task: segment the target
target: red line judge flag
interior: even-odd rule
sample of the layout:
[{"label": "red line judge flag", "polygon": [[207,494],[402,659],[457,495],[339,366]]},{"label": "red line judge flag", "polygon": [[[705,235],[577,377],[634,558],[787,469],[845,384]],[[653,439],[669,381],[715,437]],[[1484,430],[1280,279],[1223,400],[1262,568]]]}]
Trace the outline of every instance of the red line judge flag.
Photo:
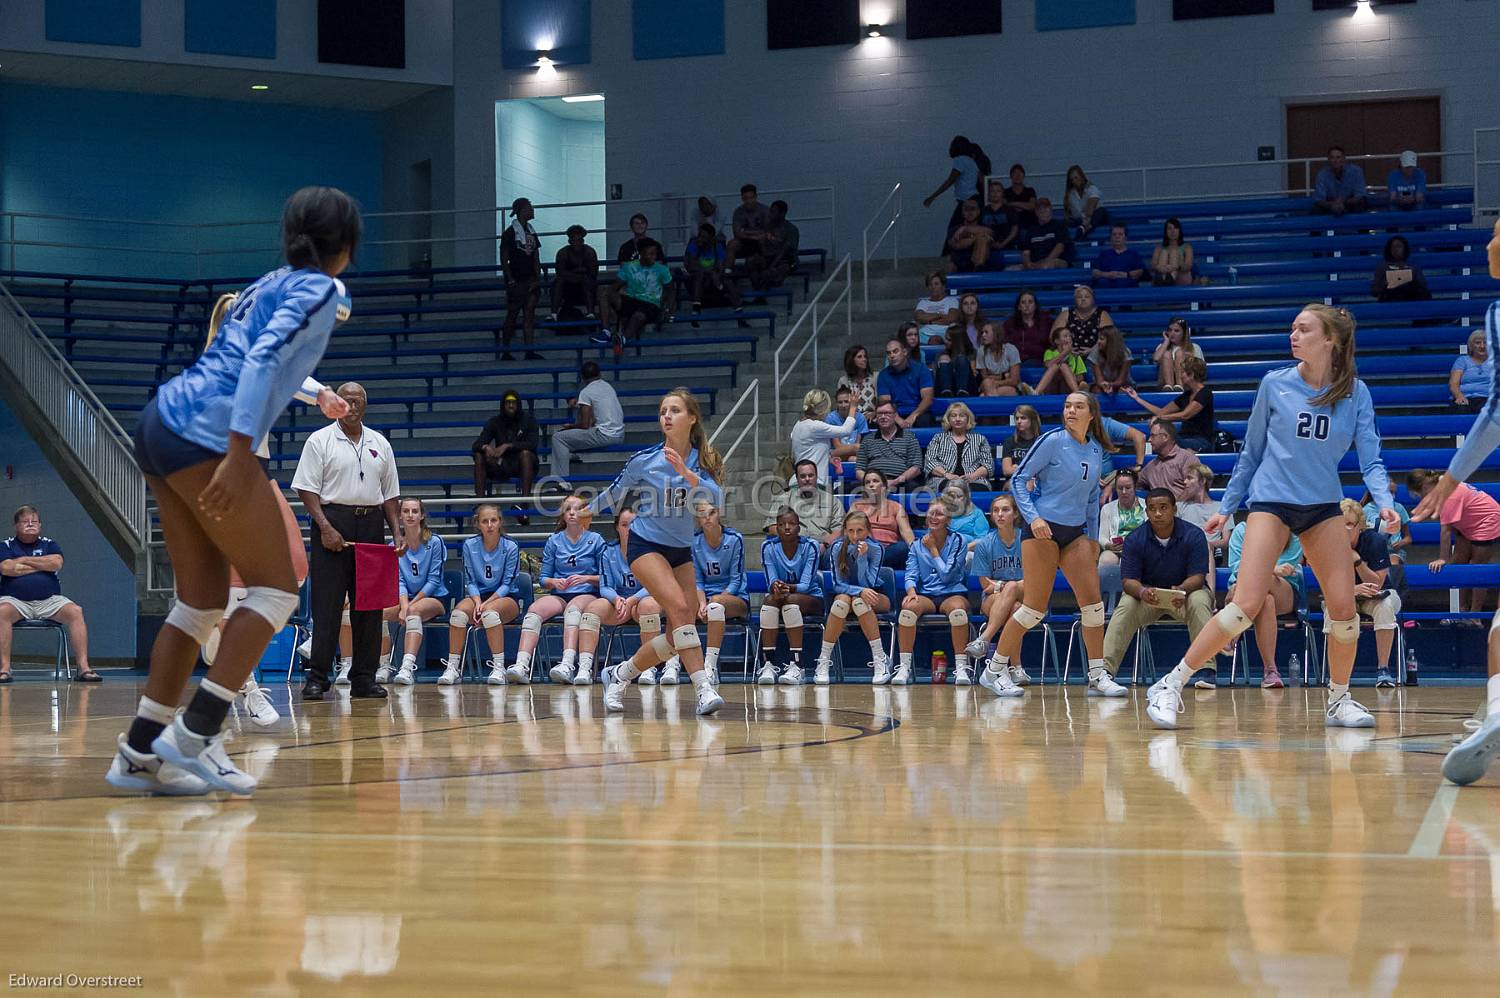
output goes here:
[{"label": "red line judge flag", "polygon": [[398,587],[398,558],[394,548],[384,544],[355,543],[355,596],[353,609],[359,611],[382,610],[399,604]]}]

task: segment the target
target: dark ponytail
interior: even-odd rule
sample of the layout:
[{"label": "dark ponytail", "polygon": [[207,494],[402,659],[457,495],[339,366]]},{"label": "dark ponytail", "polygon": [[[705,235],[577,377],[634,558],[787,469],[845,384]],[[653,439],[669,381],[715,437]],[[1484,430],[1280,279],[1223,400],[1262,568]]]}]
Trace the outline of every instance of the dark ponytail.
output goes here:
[{"label": "dark ponytail", "polygon": [[350,196],[336,187],[310,186],[299,189],[288,198],[284,206],[282,224],[282,246],[286,261],[295,268],[321,268],[347,249],[352,257],[362,233],[362,223],[358,206]]}]

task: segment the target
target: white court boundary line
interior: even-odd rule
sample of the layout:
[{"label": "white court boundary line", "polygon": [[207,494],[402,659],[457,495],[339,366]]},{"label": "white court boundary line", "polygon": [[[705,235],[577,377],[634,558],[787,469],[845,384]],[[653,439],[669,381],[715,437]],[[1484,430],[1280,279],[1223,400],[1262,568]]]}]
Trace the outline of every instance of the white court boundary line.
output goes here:
[{"label": "white court boundary line", "polygon": [[1432,859],[1438,857],[1441,850],[1444,836],[1457,800],[1459,787],[1444,780],[1439,786],[1408,851],[1408,855],[1414,858]]},{"label": "white court boundary line", "polygon": [[[1134,857],[1179,857],[1186,859],[1283,858],[1317,860],[1491,862],[1487,854],[1452,855],[1403,853],[1206,849],[1164,849],[1099,846],[1032,846],[833,842],[615,838],[579,836],[518,836],[388,833],[338,833],[337,842],[390,843],[497,844],[523,846],[569,846],[756,851],[843,852],[866,852],[908,854],[1129,856]],[[106,826],[87,827],[20,824],[0,824],[0,834],[82,835],[115,834]],[[238,833],[244,837],[277,840],[316,840],[328,842],[327,831],[246,831]],[[138,832],[168,838],[219,838],[225,833],[221,829],[171,830],[143,827]]]}]

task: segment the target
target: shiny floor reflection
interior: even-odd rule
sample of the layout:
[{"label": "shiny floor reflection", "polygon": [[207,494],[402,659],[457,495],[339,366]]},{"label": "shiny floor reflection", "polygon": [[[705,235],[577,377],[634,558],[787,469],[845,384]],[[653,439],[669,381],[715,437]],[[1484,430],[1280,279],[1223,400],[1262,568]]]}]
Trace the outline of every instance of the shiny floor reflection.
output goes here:
[{"label": "shiny floor reflection", "polygon": [[101,777],[138,693],[124,681],[93,688],[22,682],[0,690],[0,839],[8,913],[0,949],[6,973],[144,975],[145,993],[317,995],[337,986],[373,993],[957,994],[1100,992],[1321,994],[1488,989],[1500,967],[1500,772],[1463,792],[1441,785],[1438,764],[1480,695],[1477,689],[1360,690],[1379,722],[1374,732],[1324,730],[1317,690],[1196,692],[1178,732],[1153,731],[1141,700],[1089,700],[1080,689],[1033,689],[1023,701],[997,701],[980,689],[725,688],[729,706],[714,720],[696,718],[690,688],[639,689],[623,718],[604,714],[599,688],[402,688],[387,702],[300,704],[274,688],[283,721],[267,730],[235,717],[231,754],[263,779],[255,799],[146,800],[113,794]]}]

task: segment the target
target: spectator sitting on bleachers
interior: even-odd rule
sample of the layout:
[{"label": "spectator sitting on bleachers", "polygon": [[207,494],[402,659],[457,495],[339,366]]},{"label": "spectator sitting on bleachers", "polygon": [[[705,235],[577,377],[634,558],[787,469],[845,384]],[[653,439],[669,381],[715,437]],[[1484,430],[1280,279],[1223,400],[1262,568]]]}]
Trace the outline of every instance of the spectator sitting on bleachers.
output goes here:
[{"label": "spectator sitting on bleachers", "polygon": [[620,246],[616,259],[617,264],[624,264],[639,257],[641,246],[648,242],[656,242],[648,233],[649,222],[645,214],[637,213],[632,215],[629,221],[629,225],[632,235]]},{"label": "spectator sitting on bleachers", "polygon": [[[475,496],[489,496],[492,482],[518,479],[522,496],[531,495],[538,463],[539,429],[536,419],[524,407],[518,392],[508,389],[502,395],[500,410],[488,420],[471,446],[473,456]],[[523,526],[528,522],[522,507],[516,506],[512,511]]]},{"label": "spectator sitting on bleachers", "polygon": [[855,344],[846,349],[843,361],[843,373],[839,378],[836,386],[838,390],[848,389],[855,393],[856,405],[857,410],[862,413],[873,413],[877,396],[876,385],[876,374],[870,369],[869,352],[863,344]]},{"label": "spectator sitting on bleachers", "polygon": [[840,500],[827,489],[819,475],[817,466],[812,460],[802,459],[795,463],[795,485],[774,502],[763,526],[763,533],[775,536],[779,515],[789,509],[797,515],[801,534],[824,548],[839,536],[844,511]]},{"label": "spectator sitting on bleachers", "polygon": [[1493,380],[1494,357],[1489,356],[1485,331],[1480,328],[1469,335],[1465,352],[1456,359],[1449,373],[1448,387],[1455,406],[1463,407],[1476,414],[1486,403]]},{"label": "spectator sitting on bleachers", "polygon": [[1143,399],[1133,386],[1125,388],[1122,392],[1158,419],[1173,422],[1182,422],[1178,432],[1178,444],[1196,452],[1210,452],[1218,433],[1215,418],[1213,390],[1206,385],[1206,366],[1201,358],[1189,354],[1181,361],[1180,370],[1183,381],[1182,394],[1165,406],[1157,406]]},{"label": "spectator sitting on bleachers", "polygon": [[623,408],[612,385],[602,379],[599,365],[593,361],[585,361],[580,370],[581,387],[576,402],[576,420],[554,430],[551,436],[551,475],[559,480],[553,487],[565,491],[572,491],[566,480],[571,472],[571,457],[574,452],[599,449],[621,443],[624,438],[624,419]]},{"label": "spectator sitting on bleachers", "polygon": [[977,388],[976,358],[978,330],[986,321],[980,311],[978,296],[971,292],[967,292],[960,297],[959,320],[948,327],[944,339],[944,352],[938,357],[935,375],[935,391],[941,396],[972,395]]},{"label": "spectator sitting on bleachers", "polygon": [[553,294],[554,317],[566,321],[595,318],[597,306],[597,279],[599,262],[596,251],[586,243],[587,231],[584,226],[575,224],[567,228],[567,243],[558,250],[555,259],[556,277]]},{"label": "spectator sitting on bleachers", "polygon": [[919,327],[920,342],[941,342],[949,326],[958,320],[958,297],[948,293],[944,274],[935,271],[928,274],[926,279],[927,295],[918,300],[914,308],[913,318]]},{"label": "spectator sitting on bleachers", "polygon": [[[921,326],[914,322],[908,320],[901,323],[898,329],[897,338],[901,340],[911,355],[918,357],[922,355],[922,347],[924,343]],[[943,337],[939,335],[928,338],[925,342],[934,345],[943,343]],[[877,376],[877,390],[878,388],[878,374]]]},{"label": "spectator sitting on bleachers", "polygon": [[[1440,534],[1437,558],[1428,563],[1429,570],[1435,572],[1450,564],[1488,564],[1493,556],[1495,543],[1500,537],[1500,506],[1495,499],[1465,483],[1460,483],[1443,504],[1439,512]],[[1407,475],[1407,487],[1412,496],[1419,500],[1436,485],[1440,474],[1418,468]],[[1460,592],[1459,610],[1469,612],[1488,612],[1488,590],[1463,588]]]},{"label": "spectator sitting on bleachers", "polygon": [[665,320],[670,321],[675,305],[675,295],[670,268],[660,262],[660,246],[653,240],[641,244],[639,258],[621,265],[614,283],[603,298],[603,331],[592,342],[613,344],[617,357],[623,350],[623,346],[640,338],[646,325],[658,326]]},{"label": "spectator sitting on bleachers", "polygon": [[1092,269],[1092,285],[1097,288],[1135,288],[1146,276],[1145,266],[1138,252],[1128,245],[1128,227],[1120,221],[1110,225],[1109,245],[1096,256]]},{"label": "spectator sitting on bleachers", "polygon": [[1148,438],[1154,454],[1153,459],[1143,467],[1139,477],[1138,487],[1143,490],[1165,488],[1172,492],[1177,502],[1190,498],[1198,492],[1199,485],[1194,469],[1200,462],[1195,451],[1180,445],[1176,428],[1170,420],[1152,418]]},{"label": "spectator sitting on bleachers", "polygon": [[23,620],[54,620],[65,628],[75,667],[74,682],[97,683],[103,679],[89,664],[87,630],[82,607],[62,594],[58,576],[64,561],[61,547],[51,538],[42,535],[39,514],[34,506],[22,505],[13,514],[13,535],[0,544],[0,684],[12,682],[11,657],[13,626]]},{"label": "spectator sitting on bleachers", "polygon": [[1083,355],[1075,348],[1070,331],[1064,326],[1055,325],[1051,333],[1052,347],[1044,353],[1045,370],[1034,389],[1034,394],[1066,394],[1079,391],[1087,391],[1087,366]]},{"label": "spectator sitting on bleachers", "polygon": [[1066,224],[1063,220],[1054,218],[1051,199],[1043,197],[1036,201],[1036,221],[1031,227],[1023,229],[1019,239],[1020,261],[1006,269],[1013,270],[1059,269],[1071,266],[1073,255],[1073,243]]},{"label": "spectator sitting on bleachers", "polygon": [[991,251],[994,235],[990,227],[981,221],[981,208],[977,197],[971,197],[960,203],[960,220],[949,228],[946,245],[945,264],[949,272],[971,272],[989,269]]},{"label": "spectator sitting on bleachers", "polygon": [[933,376],[926,366],[912,356],[900,340],[892,339],[886,345],[887,365],[877,376],[877,394],[881,401],[889,400],[894,404],[903,427],[930,426],[935,422],[930,411],[934,396]]},{"label": "spectator sitting on bleachers", "polygon": [[514,359],[510,352],[518,316],[522,318],[524,342],[528,349],[524,357],[528,360],[542,360],[541,355],[530,349],[535,341],[535,312],[540,296],[541,268],[539,254],[539,240],[531,221],[534,216],[534,210],[528,198],[516,198],[512,205],[512,223],[501,235],[500,264],[506,287],[506,313],[503,330],[504,360],[510,361]]},{"label": "spectator sitting on bleachers", "polygon": [[1432,296],[1421,268],[1410,260],[1410,244],[1402,235],[1392,235],[1385,244],[1382,263],[1377,267],[1371,282],[1371,294],[1380,302],[1431,300]]},{"label": "spectator sitting on bleachers", "polygon": [[835,409],[826,415],[825,421],[832,426],[841,427],[846,420],[852,418],[854,422],[854,430],[844,436],[836,438],[832,444],[831,460],[840,463],[840,467],[836,469],[841,473],[841,465],[843,461],[858,458],[860,439],[869,432],[869,425],[865,414],[856,407],[854,390],[847,387],[839,387],[835,394]]},{"label": "spectator sitting on bleachers", "polygon": [[1202,348],[1193,342],[1191,328],[1187,320],[1181,317],[1172,317],[1162,334],[1162,341],[1153,352],[1152,361],[1157,366],[1159,387],[1165,391],[1181,391],[1184,386],[1180,365],[1183,359],[1190,355],[1203,360]]},{"label": "spectator sitting on bleachers", "polygon": [[1153,249],[1150,267],[1153,286],[1182,286],[1194,284],[1194,250],[1192,245],[1185,240],[1180,220],[1174,217],[1164,221],[1162,241]]},{"label": "spectator sitting on bleachers", "polygon": [[797,464],[810,460],[816,467],[816,481],[822,483],[827,481],[830,460],[834,444],[854,432],[856,421],[854,415],[850,414],[838,424],[831,425],[826,418],[832,410],[832,401],[826,391],[815,387],[804,395],[802,416],[792,427],[789,440],[792,460]]},{"label": "spectator sitting on bleachers", "polygon": [[1103,330],[1098,343],[1089,356],[1094,375],[1094,391],[1109,395],[1134,387],[1131,380],[1131,355],[1126,347],[1120,330],[1113,326],[1107,326]]},{"label": "spectator sitting on bleachers", "polygon": [[721,231],[721,221],[718,216],[716,203],[707,196],[698,196],[696,208],[696,222],[699,229],[706,224],[714,230],[715,237],[722,242],[723,238]]},{"label": "spectator sitting on bleachers", "polygon": [[[1410,525],[1410,512],[1407,507],[1395,500],[1396,490],[1395,482],[1390,483],[1390,506],[1397,512],[1401,524],[1399,534],[1387,535],[1390,556],[1393,564],[1398,565],[1405,564],[1405,550],[1410,547],[1413,542]],[[1361,500],[1365,516],[1367,526],[1373,528],[1379,526],[1379,507],[1375,502],[1367,489]]]},{"label": "spectator sitting on bleachers", "polygon": [[966,482],[956,479],[947,482],[941,489],[940,500],[948,512],[950,529],[964,538],[965,543],[971,550],[988,532],[988,522],[983,512],[972,501],[971,490]]},{"label": "spectator sitting on bleachers", "polygon": [[1342,147],[1336,145],[1329,148],[1327,165],[1320,170],[1315,180],[1314,191],[1315,202],[1313,208],[1314,213],[1341,215],[1347,212],[1356,212],[1365,210],[1367,206],[1367,192],[1365,178],[1360,166],[1347,162],[1345,152]]},{"label": "spectator sitting on bleachers", "polygon": [[1016,163],[1009,168],[1010,185],[1004,188],[1002,194],[1007,208],[1007,212],[1013,225],[1023,232],[1037,223],[1037,195],[1035,190],[1025,184],[1026,173],[1022,164]]},{"label": "spectator sitting on bleachers", "polygon": [[914,542],[915,536],[904,507],[898,501],[891,499],[888,477],[875,467],[861,471],[862,492],[851,504],[850,509],[864,513],[868,517],[872,537],[882,545],[882,566],[904,571],[909,545]]},{"label": "spectator sitting on bleachers", "polygon": [[737,284],[727,276],[727,254],[724,244],[718,239],[712,224],[706,223],[699,226],[696,236],[687,243],[682,261],[689,280],[689,290],[693,303],[693,310],[696,315],[704,308],[732,307],[737,313],[741,311],[741,296]]},{"label": "spectator sitting on bleachers", "polygon": [[[1277,634],[1277,617],[1292,613],[1304,588],[1303,553],[1301,542],[1295,533],[1289,533],[1286,545],[1278,557],[1271,579],[1269,591],[1253,620],[1254,638],[1263,663],[1262,688],[1279,689],[1286,686],[1279,673],[1276,656]],[[1246,525],[1243,521],[1233,527],[1228,542],[1227,568],[1229,573],[1226,605],[1236,600],[1236,587]],[[1230,641],[1222,653],[1232,657],[1237,643]]]},{"label": "spectator sitting on bleachers", "polygon": [[1125,537],[1145,522],[1146,514],[1144,505],[1137,493],[1137,474],[1129,468],[1119,470],[1114,478],[1113,487],[1116,498],[1105,504],[1100,509],[1098,541],[1100,548],[1098,567],[1101,592],[1107,594],[1118,594],[1121,590],[1121,555]]},{"label": "spectator sitting on bleachers", "polygon": [[926,450],[925,461],[929,484],[934,489],[941,489],[954,480],[972,486],[987,490],[992,476],[994,460],[993,448],[983,436],[975,431],[975,419],[972,410],[963,402],[955,402],[949,405],[943,416],[942,431],[933,437]]},{"label": "spectator sitting on bleachers", "polygon": [[1002,251],[1014,245],[1021,230],[1012,217],[1013,212],[1005,199],[1003,182],[993,178],[987,184],[987,199],[981,209],[979,222],[988,228],[992,236],[990,269],[999,269]]},{"label": "spectator sitting on bleachers", "polygon": [[1018,395],[1021,390],[1021,357],[1015,345],[1008,342],[992,322],[985,321],[980,327],[979,343],[974,360],[975,371],[979,379],[979,394],[989,397]]},{"label": "spectator sitting on bleachers", "polygon": [[[1397,588],[1390,584],[1391,566],[1387,536],[1377,529],[1367,527],[1362,507],[1354,500],[1345,498],[1340,504],[1352,554],[1355,579],[1355,606],[1357,613],[1371,618],[1375,637],[1377,668],[1376,688],[1390,688],[1396,685],[1390,670],[1390,661],[1402,600]],[[1328,631],[1330,615],[1324,614],[1324,633]]]},{"label": "spectator sitting on bleachers", "polygon": [[1098,187],[1089,181],[1081,166],[1074,164],[1067,169],[1065,185],[1065,214],[1068,225],[1074,228],[1079,239],[1087,236],[1092,229],[1105,225],[1109,220],[1109,212],[1102,206],[1101,195]]},{"label": "spectator sitting on bleachers", "polygon": [[944,231],[950,230],[960,220],[963,202],[969,198],[979,196],[981,192],[979,187],[980,179],[991,172],[990,160],[979,146],[962,135],[955,135],[950,142],[948,154],[952,161],[950,173],[943,183],[923,201],[923,207],[928,208],[945,191],[951,188],[955,201],[953,211]]},{"label": "spectator sitting on bleachers", "polygon": [[1019,405],[1012,416],[1013,433],[1003,444],[1001,450],[1001,467],[1006,482],[1001,484],[1013,489],[1014,483],[1010,481],[1020,463],[1025,457],[1031,446],[1041,436],[1042,424],[1038,411],[1032,405]]},{"label": "spectator sitting on bleachers", "polygon": [[[1210,494],[1215,476],[1213,470],[1200,462],[1193,467],[1197,491],[1178,502],[1178,517],[1202,528],[1219,510],[1219,503],[1212,500]],[[1205,532],[1209,546],[1210,556],[1216,564],[1223,556],[1228,544],[1228,530],[1222,527],[1211,534]]]},{"label": "spectator sitting on bleachers", "polygon": [[1386,186],[1389,206],[1393,209],[1404,210],[1412,210],[1424,208],[1426,200],[1426,179],[1425,172],[1417,166],[1418,158],[1414,150],[1407,149],[1400,154],[1400,166],[1389,173]]},{"label": "spectator sitting on bleachers", "polygon": [[761,241],[769,220],[769,213],[766,207],[758,201],[758,191],[755,185],[747,183],[740,188],[741,203],[732,214],[732,234],[727,246],[729,262],[731,268],[740,257],[753,257],[762,253]]},{"label": "spectator sitting on bleachers", "polygon": [[752,289],[763,291],[779,287],[797,266],[800,243],[800,232],[797,226],[787,219],[788,205],[784,200],[772,201],[759,244],[759,252],[748,259],[747,268]]},{"label": "spectator sitting on bleachers", "polygon": [[1053,329],[1066,327],[1071,335],[1073,348],[1080,354],[1087,354],[1093,350],[1098,341],[1102,328],[1114,325],[1108,311],[1098,307],[1093,290],[1086,285],[1076,285],[1073,292],[1073,305],[1060,311],[1053,323]]},{"label": "spectator sitting on bleachers", "polygon": [[1015,347],[1022,363],[1040,362],[1051,342],[1050,336],[1052,317],[1040,308],[1035,292],[1029,289],[1022,289],[1016,296],[1012,313],[1004,322],[1002,330],[1005,341]]},{"label": "spectator sitting on bleachers", "polygon": [[917,488],[920,483],[923,468],[921,447],[915,436],[902,425],[893,402],[882,399],[875,408],[876,429],[861,438],[857,466],[862,476],[871,470],[879,471],[887,480],[890,488],[900,492]]}]

